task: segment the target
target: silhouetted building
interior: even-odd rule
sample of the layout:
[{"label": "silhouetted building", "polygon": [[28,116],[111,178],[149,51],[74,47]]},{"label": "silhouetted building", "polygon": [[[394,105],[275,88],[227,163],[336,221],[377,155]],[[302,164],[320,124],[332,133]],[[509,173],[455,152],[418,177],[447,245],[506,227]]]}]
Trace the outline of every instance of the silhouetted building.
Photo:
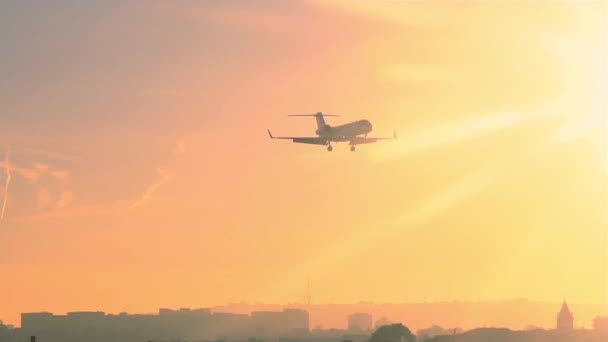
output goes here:
[{"label": "silhouetted building", "polygon": [[355,313],[348,316],[348,330],[355,331],[368,331],[372,330],[372,315],[365,313]]},{"label": "silhouetted building", "polygon": [[34,332],[43,330],[47,330],[52,329],[56,322],[56,317],[52,313],[44,312],[39,313],[25,313],[21,314],[21,328],[25,330]]},{"label": "silhouetted building", "polygon": [[565,300],[562,305],[561,309],[556,318],[557,322],[556,329],[562,331],[568,331],[573,330],[573,316],[569,309],[569,308]]},{"label": "silhouetted building", "polygon": [[[126,313],[115,315],[98,312],[71,312],[66,315],[54,315],[50,313],[24,313],[21,317],[21,326],[24,333],[37,336],[46,342],[76,342],[84,340],[91,342],[129,342],[137,340],[147,340],[168,341],[175,340],[190,341],[203,340],[214,341],[218,340],[245,341],[250,337],[276,338],[286,335],[305,335],[309,333],[309,312],[299,309],[286,309],[282,311],[275,311],[254,312],[250,315],[214,312],[208,309],[183,309],[175,310],[162,308],[157,314],[140,314],[130,315]],[[4,330],[0,325],[0,337],[7,334]]]},{"label": "silhouetted building", "polygon": [[259,336],[266,336],[284,334],[296,332],[308,332],[309,328],[309,316],[308,312],[300,309],[285,309],[281,312],[267,311],[259,311],[251,313],[251,323],[253,328],[253,332]]},{"label": "silhouetted building", "polygon": [[309,314],[307,311],[300,309],[283,309],[283,317],[285,329],[289,332],[309,332]]},{"label": "silhouetted building", "polygon": [[0,341],[7,340],[10,333],[10,329],[8,326],[4,325],[2,321],[0,319]]}]

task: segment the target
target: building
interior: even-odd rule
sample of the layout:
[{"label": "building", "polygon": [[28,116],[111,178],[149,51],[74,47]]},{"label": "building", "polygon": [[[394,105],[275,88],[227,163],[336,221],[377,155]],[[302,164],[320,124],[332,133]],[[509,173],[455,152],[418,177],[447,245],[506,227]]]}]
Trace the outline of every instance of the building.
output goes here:
[{"label": "building", "polygon": [[562,305],[561,309],[556,318],[557,323],[556,325],[556,329],[562,331],[569,331],[573,330],[573,316],[565,300]]},{"label": "building", "polygon": [[21,315],[21,329],[25,334],[47,336],[49,342],[62,342],[79,341],[86,337],[89,341],[96,342],[100,340],[122,341],[143,340],[221,340],[244,341],[250,337],[277,338],[283,336],[294,336],[309,334],[309,315],[307,311],[294,308],[276,312],[272,311],[261,311],[250,313],[252,315],[214,312],[207,308],[195,309],[184,308],[177,310],[161,308],[157,314],[106,314],[102,312],[71,312],[64,315],[55,315],[46,312],[36,313],[25,313]]},{"label": "building", "polygon": [[267,311],[257,311],[251,313],[251,322],[254,330],[253,332],[259,336],[269,336],[296,333],[309,332],[309,316],[308,312],[300,309],[285,309],[281,312]]},{"label": "building", "polygon": [[364,313],[355,313],[348,316],[348,330],[353,331],[369,331],[373,329],[372,317],[370,314]]},{"label": "building", "polygon": [[288,332],[292,332],[305,333],[309,332],[309,314],[307,311],[300,309],[284,309],[283,312],[284,327]]},{"label": "building", "polygon": [[55,316],[51,313],[47,312],[42,312],[38,313],[21,313],[21,326],[23,330],[35,332],[53,329],[57,320]]}]

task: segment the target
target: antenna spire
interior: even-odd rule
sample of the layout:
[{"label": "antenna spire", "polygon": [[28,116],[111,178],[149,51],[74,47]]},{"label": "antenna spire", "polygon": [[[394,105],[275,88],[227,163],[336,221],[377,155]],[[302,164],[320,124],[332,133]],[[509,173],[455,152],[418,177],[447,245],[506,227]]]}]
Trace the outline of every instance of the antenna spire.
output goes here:
[{"label": "antenna spire", "polygon": [[307,305],[311,305],[311,301],[310,284],[310,279],[308,279],[307,289],[306,302]]}]

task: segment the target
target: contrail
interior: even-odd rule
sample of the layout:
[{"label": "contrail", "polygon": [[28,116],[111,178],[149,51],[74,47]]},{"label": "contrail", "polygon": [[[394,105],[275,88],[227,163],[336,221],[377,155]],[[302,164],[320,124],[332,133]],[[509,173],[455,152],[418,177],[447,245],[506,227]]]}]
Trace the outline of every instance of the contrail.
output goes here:
[{"label": "contrail", "polygon": [[9,148],[6,153],[5,166],[7,174],[7,179],[6,179],[4,195],[2,211],[0,215],[0,220],[3,220],[7,202],[8,196],[8,190],[11,179],[11,174],[9,158],[10,154],[10,148]]}]

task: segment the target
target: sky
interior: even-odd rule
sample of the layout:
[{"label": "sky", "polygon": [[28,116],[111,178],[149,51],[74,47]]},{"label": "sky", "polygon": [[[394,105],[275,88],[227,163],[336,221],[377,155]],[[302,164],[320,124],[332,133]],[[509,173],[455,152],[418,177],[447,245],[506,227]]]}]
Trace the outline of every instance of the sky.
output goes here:
[{"label": "sky", "polygon": [[[20,312],[91,310],[145,312],[164,307],[197,307],[243,300],[284,303],[302,300],[309,282],[316,302],[486,300],[516,298],[601,305],[608,311],[606,92],[606,4],[601,1],[493,1],[489,2],[395,1],[51,1],[45,2],[0,0],[0,205],[0,320],[18,325]],[[322,147],[268,139],[267,127],[276,135],[312,135],[316,127],[312,118],[287,118],[287,114],[321,112],[338,115],[327,119],[330,125],[367,118],[374,126],[373,136],[391,136],[395,129],[399,139],[361,146],[353,153],[339,143],[330,154]]]}]

